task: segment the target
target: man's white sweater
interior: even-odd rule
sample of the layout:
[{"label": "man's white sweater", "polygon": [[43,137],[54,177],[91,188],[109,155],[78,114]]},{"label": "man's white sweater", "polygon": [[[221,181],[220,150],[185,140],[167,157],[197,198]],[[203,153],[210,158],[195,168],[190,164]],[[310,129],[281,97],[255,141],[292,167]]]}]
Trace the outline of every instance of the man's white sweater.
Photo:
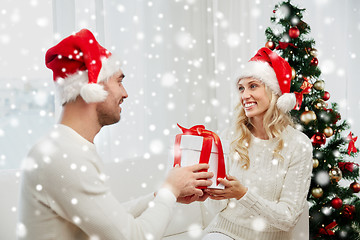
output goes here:
[{"label": "man's white sweater", "polygon": [[[20,223],[26,228],[26,235],[20,239],[41,240],[48,240],[53,239],[60,240],[105,239],[109,240],[134,239],[160,239],[164,233],[176,201],[175,197],[168,189],[161,189],[155,198],[152,194],[126,204],[120,204],[114,197],[106,182],[106,176],[103,170],[103,165],[97,153],[94,145],[83,138],[72,129],[64,125],[57,125],[55,129],[32,148],[24,164],[25,168],[23,172],[20,205]],[[149,201],[154,201],[149,208]]]},{"label": "man's white sweater", "polygon": [[297,222],[305,204],[310,182],[312,170],[312,144],[307,136],[294,128],[288,126],[281,135],[284,141],[284,147],[280,153],[284,159],[274,159],[273,152],[278,143],[275,139],[263,140],[252,136],[251,143],[249,149],[250,166],[248,170],[243,169],[237,161],[232,161],[230,165],[229,174],[236,177],[240,182],[248,188],[247,193],[239,200],[234,199],[221,201],[207,200],[206,205],[211,210],[219,213],[206,230],[209,232],[221,232],[236,239],[247,240],[253,239],[262,240],[286,240],[291,239],[292,230]]}]

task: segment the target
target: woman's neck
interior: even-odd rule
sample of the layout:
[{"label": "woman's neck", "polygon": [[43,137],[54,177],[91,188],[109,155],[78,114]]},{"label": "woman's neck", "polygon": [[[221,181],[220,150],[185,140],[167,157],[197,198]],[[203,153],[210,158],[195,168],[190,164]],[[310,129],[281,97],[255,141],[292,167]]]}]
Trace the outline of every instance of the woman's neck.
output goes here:
[{"label": "woman's neck", "polygon": [[252,129],[251,127],[250,131],[255,137],[265,140],[268,140],[269,138],[269,136],[267,134],[263,125],[263,119],[258,118],[255,118],[251,119]]}]

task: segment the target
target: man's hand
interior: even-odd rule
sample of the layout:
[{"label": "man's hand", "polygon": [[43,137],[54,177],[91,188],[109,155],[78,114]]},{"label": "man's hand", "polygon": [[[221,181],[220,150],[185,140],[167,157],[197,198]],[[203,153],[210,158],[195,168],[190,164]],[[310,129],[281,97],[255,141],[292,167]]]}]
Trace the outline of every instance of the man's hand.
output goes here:
[{"label": "man's hand", "polygon": [[[204,172],[209,168],[209,164],[198,164],[190,166],[182,167],[176,166],[172,169],[170,171],[165,181],[163,186],[169,188],[174,194],[176,198],[180,198],[180,202],[182,198],[184,201],[189,201],[193,199],[197,196],[203,196],[203,191],[196,187],[206,187],[211,185],[212,181],[207,179],[213,177],[213,173],[209,172]],[[190,196],[185,200],[186,196]],[[194,195],[196,195],[194,197],[190,197]]]},{"label": "man's hand", "polygon": [[226,199],[235,198],[238,200],[244,196],[248,189],[239,182],[235,177],[228,175],[225,177],[228,179],[218,179],[220,183],[224,185],[226,189],[206,189],[205,192],[206,192],[210,195],[209,198],[215,200],[221,200]]},{"label": "man's hand", "polygon": [[199,201],[202,202],[206,200],[209,196],[209,194],[205,192],[204,191],[202,196],[194,195],[182,197],[178,197],[177,200],[177,202],[185,204],[189,204],[195,201]]}]

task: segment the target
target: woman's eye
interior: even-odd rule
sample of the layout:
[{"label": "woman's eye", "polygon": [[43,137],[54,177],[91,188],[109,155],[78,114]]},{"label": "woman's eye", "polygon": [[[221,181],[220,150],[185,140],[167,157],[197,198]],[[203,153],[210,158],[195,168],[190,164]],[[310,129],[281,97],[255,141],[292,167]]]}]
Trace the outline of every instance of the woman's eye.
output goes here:
[{"label": "woman's eye", "polygon": [[240,92],[244,91],[244,87],[241,87],[240,85],[239,90]]},{"label": "woman's eye", "polygon": [[249,87],[254,88],[258,87],[257,86],[256,84],[253,84]]}]

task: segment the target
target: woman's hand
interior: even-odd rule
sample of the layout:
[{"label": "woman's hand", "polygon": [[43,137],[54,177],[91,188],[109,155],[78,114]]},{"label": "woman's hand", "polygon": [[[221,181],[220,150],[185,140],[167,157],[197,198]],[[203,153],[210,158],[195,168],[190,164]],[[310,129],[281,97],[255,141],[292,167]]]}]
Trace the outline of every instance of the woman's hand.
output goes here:
[{"label": "woman's hand", "polygon": [[221,200],[226,199],[235,198],[238,200],[244,196],[248,189],[239,182],[235,177],[228,175],[227,174],[226,179],[223,179],[219,178],[218,181],[225,186],[225,189],[205,189],[205,193],[206,192],[210,195],[209,198],[215,200]]}]

